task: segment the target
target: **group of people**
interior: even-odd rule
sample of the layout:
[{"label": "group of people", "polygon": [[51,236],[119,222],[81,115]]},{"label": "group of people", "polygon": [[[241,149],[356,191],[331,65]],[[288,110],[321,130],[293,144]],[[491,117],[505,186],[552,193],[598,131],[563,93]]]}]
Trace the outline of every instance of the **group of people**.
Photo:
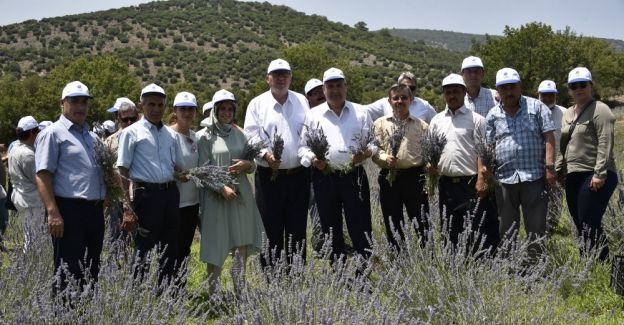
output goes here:
[{"label": "group of people", "polygon": [[[234,94],[222,88],[203,109],[202,130],[193,131],[193,123],[199,107],[193,93],[179,92],[173,102],[174,122],[168,126],[162,123],[167,96],[163,88],[152,83],[141,90],[138,105],[123,96],[113,106],[119,129],[108,136],[104,143],[116,153],[119,182],[125,196],[120,205],[107,205],[112,236],[119,239],[121,230],[133,232],[137,256],[143,258],[155,247],[161,254],[161,277],[173,276],[187,257],[198,226],[201,234],[200,256],[213,280],[217,280],[228,254],[233,256],[232,273],[235,280],[243,278],[247,256],[262,250],[265,239],[269,246],[261,255],[262,266],[272,266],[279,259],[289,260],[298,253],[305,261],[308,211],[313,193],[323,235],[330,240],[332,260],[346,257],[343,217],[357,257],[370,256],[371,206],[368,178],[362,164],[369,157],[379,168],[379,196],[388,242],[399,252],[406,221],[415,227],[422,241],[427,239],[429,209],[424,175],[439,175],[439,211],[454,244],[463,231],[478,231],[484,247],[493,252],[505,236],[517,236],[521,210],[527,235],[538,240],[546,234],[548,202],[558,199],[547,192],[556,186],[557,176],[565,187],[568,208],[579,233],[594,246],[602,246],[601,259],[608,256],[600,220],[617,183],[613,151],[615,117],[607,106],[593,97],[593,79],[588,69],[580,67],[570,71],[567,88],[575,104],[566,110],[556,104],[557,87],[549,79],[539,84],[538,99],[522,95],[522,82],[517,71],[506,67],[496,73],[496,90],[482,87],[485,71],[481,58],[470,56],[462,62],[460,74],[450,74],[442,80],[442,91],[447,107],[437,112],[428,102],[416,96],[417,77],[406,71],[388,91],[388,96],[366,106],[347,101],[348,79],[341,69],[330,68],[319,78],[308,81],[302,94],[290,90],[293,70],[283,58],[270,62],[265,76],[269,89],[249,102],[242,128],[233,121],[239,105]],[[82,263],[92,279],[97,279],[105,229],[105,180],[94,149],[99,139],[86,123],[92,97],[87,86],[76,80],[67,84],[60,95],[61,118],[40,132],[33,117],[22,118],[17,126],[18,145],[9,155],[9,173],[15,188],[13,200],[25,205],[19,217],[43,223],[45,218],[53,240],[55,271],[65,262],[71,275],[83,278]],[[188,170],[207,165],[225,167],[237,181],[204,188],[189,180]],[[428,164],[421,150],[428,132],[443,134],[446,140],[437,165]],[[254,159],[245,159],[244,151],[252,138],[267,144]],[[488,163],[478,147],[492,148]],[[531,246],[532,254],[541,253],[541,244]],[[473,215],[470,229],[464,229],[467,217]],[[326,141],[325,150],[319,150],[319,140]],[[398,140],[396,135],[399,127],[403,130]],[[255,177],[252,185],[247,175]]]}]

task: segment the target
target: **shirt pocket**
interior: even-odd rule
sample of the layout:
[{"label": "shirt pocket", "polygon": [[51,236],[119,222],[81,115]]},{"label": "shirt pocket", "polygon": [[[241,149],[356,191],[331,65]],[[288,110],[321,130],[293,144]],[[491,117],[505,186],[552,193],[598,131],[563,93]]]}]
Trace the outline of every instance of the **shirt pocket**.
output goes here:
[{"label": "shirt pocket", "polygon": [[502,120],[496,120],[494,124],[496,130],[495,137],[495,141],[499,141],[510,136],[511,132],[509,127],[506,121]]},{"label": "shirt pocket", "polygon": [[540,125],[538,122],[538,117],[536,114],[528,113],[525,118],[524,118],[522,123],[523,131],[527,131],[534,132],[538,129],[538,125]]}]

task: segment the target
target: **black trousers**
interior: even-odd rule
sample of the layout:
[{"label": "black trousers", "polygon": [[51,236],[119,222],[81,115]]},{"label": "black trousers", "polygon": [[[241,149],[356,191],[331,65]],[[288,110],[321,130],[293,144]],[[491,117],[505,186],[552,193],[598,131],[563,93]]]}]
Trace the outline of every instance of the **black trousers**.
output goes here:
[{"label": "black trousers", "polygon": [[604,260],[609,256],[609,251],[602,226],[602,219],[608,205],[610,198],[618,184],[618,175],[611,171],[607,171],[607,178],[602,188],[596,191],[592,191],[589,187],[593,175],[593,171],[587,172],[575,172],[567,174],[565,187],[568,209],[576,227],[578,235],[583,237],[584,241],[589,243],[592,248],[605,245],[599,255],[599,260]]},{"label": "black trousers", "polygon": [[346,255],[343,233],[343,208],[346,221],[347,229],[357,253],[365,257],[370,255],[370,245],[366,236],[371,234],[372,230],[371,221],[370,192],[367,176],[363,167],[355,167],[349,174],[326,174],[314,168],[312,179],[315,197],[318,209],[322,231],[326,235],[331,235],[332,241],[332,256],[335,258]]},{"label": "black trousers", "polygon": [[402,240],[405,238],[402,226],[404,223],[404,206],[407,213],[407,217],[410,223],[416,218],[417,231],[423,243],[429,228],[427,219],[428,209],[428,203],[427,196],[423,189],[424,183],[423,167],[414,167],[409,169],[395,170],[396,176],[391,186],[387,179],[389,169],[382,169],[378,177],[380,203],[382,211],[387,238],[390,244],[395,248],[401,250],[393,232],[397,232]]},{"label": "black trousers", "polygon": [[[137,186],[134,191],[133,209],[138,217],[139,229],[135,237],[135,245],[141,259],[143,260],[148,252],[158,245],[159,249],[158,253],[163,253],[160,262],[160,268],[161,276],[173,276],[175,273],[175,264],[178,258],[179,204],[179,192],[177,187],[174,182],[173,185],[163,189],[152,188],[148,188]],[[150,261],[144,261],[146,264]]]},{"label": "black trousers", "polygon": [[268,240],[271,256],[263,255],[261,261],[263,266],[271,265],[273,258],[279,258],[284,248],[287,257],[291,257],[293,252],[301,251],[305,259],[306,249],[305,245],[308,207],[310,195],[310,173],[305,168],[300,168],[290,175],[280,173],[275,180],[271,180],[272,169],[258,166],[255,176],[255,187],[256,201],[263,223]]},{"label": "black trousers", "polygon": [[[56,197],[56,202],[60,213],[63,218],[64,224],[64,235],[60,238],[52,238],[54,250],[54,273],[66,262],[69,273],[82,284],[85,284],[85,276],[83,269],[88,272],[91,278],[97,281],[100,267],[100,256],[102,251],[103,245],[105,226],[103,210],[103,203],[96,204],[81,200]],[[66,278],[67,274],[61,273],[61,283],[55,283],[54,291],[59,290],[63,290],[66,286]]]},{"label": "black trousers", "polygon": [[179,226],[178,241],[179,243],[178,266],[190,255],[192,244],[198,224],[199,216],[199,204],[179,208]]},{"label": "black trousers", "polygon": [[475,212],[474,217],[471,222],[471,230],[479,233],[479,238],[473,238],[477,244],[485,235],[483,248],[491,247],[494,252],[500,242],[498,212],[497,213],[496,201],[494,193],[490,194],[486,198],[479,200],[475,187],[477,179],[476,175],[472,176],[456,177],[441,176],[439,180],[439,205],[441,216],[441,220],[446,223],[450,239],[453,244],[458,244],[458,235],[464,231],[464,224],[465,218]]}]

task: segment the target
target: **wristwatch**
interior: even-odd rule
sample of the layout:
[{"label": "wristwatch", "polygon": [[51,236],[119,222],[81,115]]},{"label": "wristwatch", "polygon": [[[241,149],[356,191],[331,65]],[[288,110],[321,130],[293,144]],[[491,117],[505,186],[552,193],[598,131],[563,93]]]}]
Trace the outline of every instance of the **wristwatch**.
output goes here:
[{"label": "wristwatch", "polygon": [[546,164],[545,167],[547,170],[554,171],[555,169],[555,165],[553,164]]}]

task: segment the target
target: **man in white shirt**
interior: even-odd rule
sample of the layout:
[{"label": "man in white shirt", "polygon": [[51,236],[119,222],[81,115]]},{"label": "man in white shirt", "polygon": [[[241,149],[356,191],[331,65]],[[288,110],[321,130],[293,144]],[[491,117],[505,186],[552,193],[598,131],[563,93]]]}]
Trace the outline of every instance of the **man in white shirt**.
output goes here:
[{"label": "man in white shirt", "polygon": [[[562,123],[563,115],[566,109],[556,104],[556,96],[558,92],[555,82],[551,80],[543,80],[538,87],[538,99],[550,108],[552,118],[555,128],[554,132],[555,140],[555,160],[560,153],[560,144]],[[563,190],[559,187],[553,187],[549,202],[547,218],[547,232],[550,232],[556,228],[561,213]]]},{"label": "man in white shirt", "polygon": [[20,217],[24,235],[24,251],[26,251],[30,245],[37,237],[42,238],[45,231],[45,210],[36,185],[36,173],[34,145],[35,140],[40,129],[36,120],[31,116],[26,116],[19,120],[16,130],[18,141],[8,156],[8,173],[13,185],[13,189],[11,199],[15,206]]},{"label": "man in white shirt", "polygon": [[[332,258],[340,258],[346,254],[342,226],[343,207],[346,220],[347,228],[355,249],[362,256],[368,256],[370,246],[366,237],[371,231],[370,191],[366,173],[361,163],[378,151],[374,144],[369,144],[364,152],[352,154],[350,148],[357,146],[355,136],[368,137],[372,127],[372,122],[370,117],[362,106],[346,101],[347,85],[344,73],[339,69],[331,68],[324,72],[323,86],[326,102],[309,111],[302,131],[299,155],[302,166],[313,166],[312,181],[323,233],[332,238]],[[317,157],[305,140],[310,129],[322,129],[329,144],[329,149],[325,157]]]},{"label": "man in white shirt", "polygon": [[[446,102],[446,109],[435,116],[430,123],[430,129],[445,135],[447,142],[441,155],[437,169],[432,171],[440,174],[439,183],[439,208],[446,227],[451,242],[456,245],[460,234],[464,231],[479,231],[479,238],[471,237],[470,245],[475,245],[474,250],[478,248],[482,236],[484,240],[483,248],[491,248],[493,253],[500,241],[498,231],[498,215],[496,209],[494,192],[489,193],[480,185],[477,191],[478,174],[481,164],[478,158],[476,148],[478,141],[484,141],[486,123],[484,117],[467,108],[464,104],[466,89],[464,82],[461,76],[457,74],[451,74],[442,81],[443,94]],[[474,219],[470,221],[471,229],[464,229],[464,218],[470,214]]]},{"label": "man in white shirt", "polygon": [[255,176],[255,186],[256,202],[262,218],[272,256],[263,256],[262,262],[265,267],[281,256],[282,250],[286,249],[286,256],[291,258],[293,253],[298,252],[305,258],[305,247],[307,220],[307,214],[310,192],[310,174],[300,164],[297,153],[302,125],[309,107],[306,98],[301,94],[289,90],[292,80],[292,73],[289,63],[282,59],[275,59],[268,66],[266,80],[271,89],[252,99],[247,108],[243,130],[250,136],[259,137],[272,144],[276,136],[283,138],[283,150],[279,158],[275,156],[275,148],[271,147],[263,150],[256,159],[257,169]]},{"label": "man in white shirt", "polygon": [[461,73],[467,90],[464,101],[465,106],[469,109],[479,114],[483,117],[486,117],[489,110],[497,104],[496,97],[497,93],[496,90],[483,87],[482,85],[485,75],[484,66],[480,58],[473,56],[469,56],[463,60],[461,68]]},{"label": "man in white shirt", "polygon": [[[414,96],[413,100],[409,107],[410,115],[419,118],[427,123],[435,116],[436,112],[435,108],[427,101],[418,97]],[[389,102],[388,97],[384,97],[371,104],[367,105],[368,112],[372,120],[374,121],[380,117],[394,114],[393,113],[392,107]],[[398,77],[397,84],[408,86],[413,94],[415,95],[417,90],[417,83],[416,78],[412,72],[404,72]]]}]

